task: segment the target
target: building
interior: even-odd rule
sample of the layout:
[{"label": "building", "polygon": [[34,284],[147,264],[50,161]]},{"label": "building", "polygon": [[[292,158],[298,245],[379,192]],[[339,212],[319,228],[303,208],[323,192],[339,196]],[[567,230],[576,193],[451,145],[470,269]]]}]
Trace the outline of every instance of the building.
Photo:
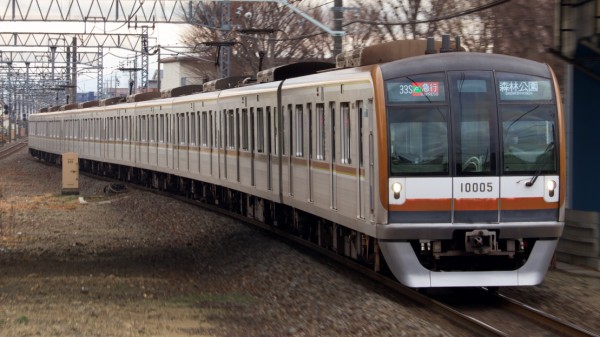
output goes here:
[{"label": "building", "polygon": [[558,259],[571,263],[588,266],[600,270],[600,202],[596,195],[596,191],[600,190],[600,183],[595,174],[600,171],[600,152],[598,151],[600,118],[598,111],[600,104],[600,0],[578,1],[558,0],[557,5],[555,44],[553,52],[570,63],[564,85],[567,132],[568,180],[568,200],[566,218],[567,223],[558,248]]},{"label": "building", "polygon": [[210,62],[193,57],[187,56],[179,56],[161,59],[160,62],[162,65],[164,75],[161,82],[161,90],[166,90],[185,85],[196,84],[200,84],[217,78],[217,69],[212,61]]}]

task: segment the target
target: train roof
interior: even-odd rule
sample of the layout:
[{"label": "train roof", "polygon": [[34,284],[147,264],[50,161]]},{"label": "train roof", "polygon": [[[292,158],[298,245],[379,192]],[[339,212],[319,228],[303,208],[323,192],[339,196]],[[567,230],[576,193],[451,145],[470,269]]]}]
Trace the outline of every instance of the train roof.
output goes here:
[{"label": "train roof", "polygon": [[261,71],[257,74],[257,82],[262,83],[279,81],[302,76],[314,74],[321,71],[333,68],[334,64],[326,62],[300,62],[291,64],[279,66]]},{"label": "train roof", "polygon": [[[195,100],[200,97],[210,99],[268,91],[276,91],[283,80],[286,88],[297,86],[312,85],[316,82],[323,86],[333,83],[369,80],[373,67],[380,66],[384,80],[394,78],[422,73],[429,73],[438,71],[469,70],[489,70],[531,74],[543,77],[551,77],[548,66],[542,63],[510,56],[494,54],[452,52],[462,50],[459,38],[451,42],[448,35],[444,35],[442,41],[435,41],[431,38],[424,40],[408,40],[394,41],[343,53],[336,57],[336,65],[325,62],[303,62],[280,66],[258,72],[256,81],[250,76],[236,76],[214,80],[200,85],[191,85],[174,88],[161,92],[148,92],[129,96],[125,99],[121,97],[114,97],[102,100],[40,109],[40,112],[51,112],[61,110],[81,109],[99,106],[103,110],[112,105],[119,104],[119,108],[126,108],[151,104],[178,104]],[[148,100],[159,100],[154,102],[140,103]]]},{"label": "train roof", "polygon": [[404,59],[383,64],[380,65],[382,71],[382,75],[384,80],[417,74],[445,71],[491,70],[496,71],[528,74],[547,78],[551,76],[549,68],[546,64],[512,56],[496,54],[470,52],[468,53],[448,53],[428,55]]},{"label": "train roof", "polygon": [[341,53],[336,56],[336,68],[340,68],[359,67],[369,65],[380,64],[402,59],[429,54],[435,54],[438,50],[442,53],[446,53],[460,51],[465,51],[460,46],[460,41],[457,37],[454,42],[450,41],[449,35],[444,35],[442,41],[436,41],[432,38],[415,40],[400,40],[383,43]]}]

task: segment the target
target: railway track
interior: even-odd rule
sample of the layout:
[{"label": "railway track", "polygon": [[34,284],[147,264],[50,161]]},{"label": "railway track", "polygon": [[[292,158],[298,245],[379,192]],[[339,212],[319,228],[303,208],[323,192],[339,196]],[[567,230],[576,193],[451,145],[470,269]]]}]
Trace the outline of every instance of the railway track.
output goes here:
[{"label": "railway track", "polygon": [[[500,321],[489,320],[476,313],[482,311],[479,304],[465,308],[465,306],[456,307],[428,295],[402,285],[395,280],[375,272],[344,257],[305,241],[295,236],[241,215],[233,214],[215,206],[209,205],[181,196],[173,196],[182,201],[194,204],[209,210],[229,216],[241,221],[261,228],[335,261],[385,286],[395,292],[420,304],[429,308],[444,317],[450,322],[480,336],[513,336],[517,334],[527,336],[591,336],[600,337],[599,335],[561,319],[494,292],[481,289],[471,289],[465,290],[477,296],[486,295],[489,299],[489,305],[484,311],[488,311],[487,317],[500,318]],[[509,316],[514,324],[507,324],[501,319]]]},{"label": "railway track", "polygon": [[[265,230],[318,254],[326,257],[386,287],[392,291],[423,306],[447,319],[449,323],[466,330],[477,336],[512,336],[516,335],[537,336],[600,336],[593,332],[502,295],[494,291],[472,288],[468,289],[452,288],[444,289],[452,296],[436,295],[434,291],[422,292],[403,286],[395,280],[383,275],[344,257],[305,241],[300,238],[239,214],[232,213],[221,208],[182,196],[134,184],[127,184],[135,188],[166,196],[224,215]],[[112,182],[117,182],[117,180],[81,172],[82,174]]]},{"label": "railway track", "polygon": [[525,317],[541,325],[548,327],[559,334],[567,336],[600,336],[600,335],[566,321],[555,316],[550,315],[544,312],[529,306],[518,301],[507,297],[501,294],[495,294],[498,303],[502,308]]},{"label": "railway track", "polygon": [[27,146],[27,139],[22,139],[15,143],[12,143],[6,144],[2,147],[0,147],[0,159],[2,159],[11,155],[17,152],[23,148]]},{"label": "railway track", "polygon": [[490,335],[501,336],[513,336],[517,335],[532,336],[599,336],[598,334],[581,327],[510,298],[497,292],[484,289],[442,289],[430,291],[430,296],[433,300],[442,304],[482,324],[495,328],[495,332],[490,331]]}]

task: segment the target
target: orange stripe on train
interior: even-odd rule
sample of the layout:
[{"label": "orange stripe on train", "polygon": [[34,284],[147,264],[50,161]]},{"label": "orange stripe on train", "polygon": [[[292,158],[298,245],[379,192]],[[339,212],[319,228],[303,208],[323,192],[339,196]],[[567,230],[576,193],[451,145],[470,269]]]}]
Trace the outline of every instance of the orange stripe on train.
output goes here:
[{"label": "orange stripe on train", "polygon": [[559,204],[555,202],[547,202],[541,197],[537,197],[533,198],[501,198],[501,208],[504,210],[519,210],[542,209],[551,209],[558,208]]},{"label": "orange stripe on train", "polygon": [[468,199],[455,199],[454,206],[455,211],[489,211],[498,210],[498,198],[488,198]]},{"label": "orange stripe on train", "polygon": [[[445,198],[443,199],[407,199],[405,203],[401,205],[390,205],[390,211],[448,211],[452,210],[452,199]],[[557,208],[559,204],[545,202],[543,198],[502,198],[500,202],[502,210],[529,210],[550,209]],[[489,211],[498,210],[498,198],[483,198],[481,199],[454,199],[454,210],[459,211]]]},{"label": "orange stripe on train", "polygon": [[452,204],[452,200],[448,198],[449,199],[407,199],[405,203],[401,205],[390,205],[390,211],[450,211]]}]

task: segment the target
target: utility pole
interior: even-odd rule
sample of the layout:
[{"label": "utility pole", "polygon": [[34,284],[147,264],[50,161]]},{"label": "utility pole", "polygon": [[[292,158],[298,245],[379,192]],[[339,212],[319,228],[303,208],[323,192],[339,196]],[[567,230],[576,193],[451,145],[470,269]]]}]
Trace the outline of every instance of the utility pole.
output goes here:
[{"label": "utility pole", "polygon": [[[334,0],[334,5],[333,12],[334,20],[333,19],[334,28],[333,26],[334,31],[342,31],[343,19],[344,13],[343,4],[343,0]],[[333,38],[334,42],[333,49],[334,58],[343,51],[343,47],[342,43],[343,35],[334,35]]]},{"label": "utility pole", "polygon": [[[226,45],[218,47],[220,51],[219,65],[220,69],[220,78],[226,78],[230,76],[230,57],[231,47]],[[231,5],[229,0],[225,0],[221,5],[221,17],[222,41],[225,41],[229,32],[231,28],[231,18],[230,11]]]},{"label": "utility pole", "polygon": [[71,99],[72,103],[76,103],[77,101],[77,67],[77,38],[73,36],[72,41],[72,63],[71,84]]}]

